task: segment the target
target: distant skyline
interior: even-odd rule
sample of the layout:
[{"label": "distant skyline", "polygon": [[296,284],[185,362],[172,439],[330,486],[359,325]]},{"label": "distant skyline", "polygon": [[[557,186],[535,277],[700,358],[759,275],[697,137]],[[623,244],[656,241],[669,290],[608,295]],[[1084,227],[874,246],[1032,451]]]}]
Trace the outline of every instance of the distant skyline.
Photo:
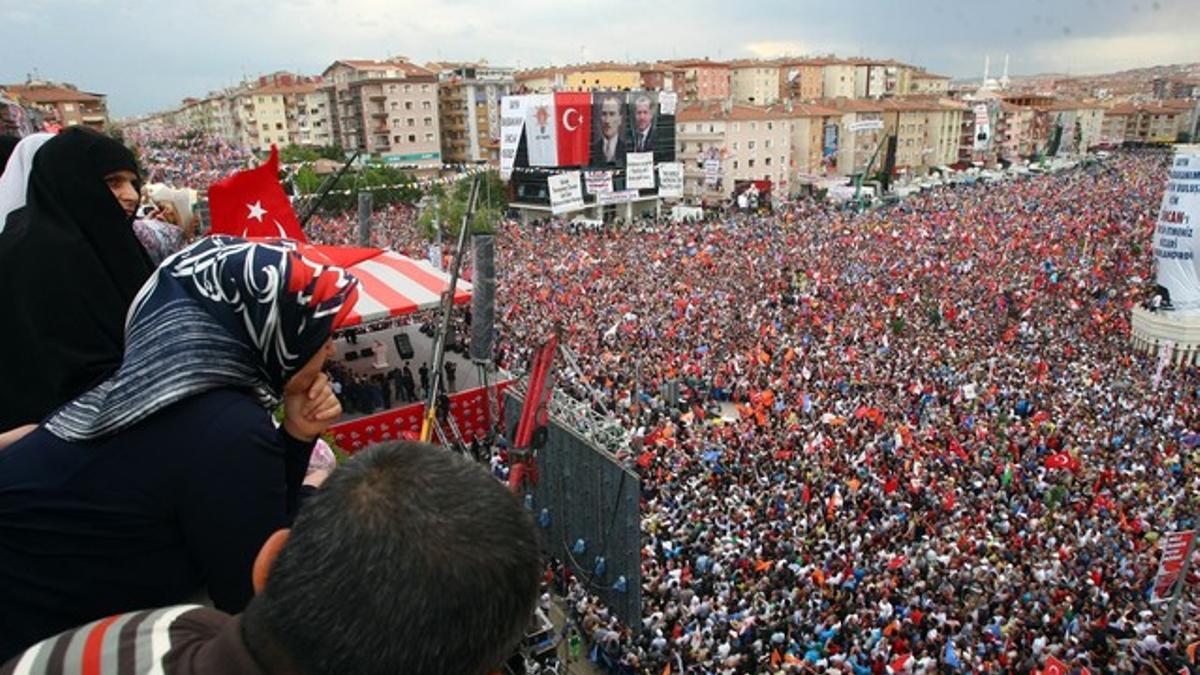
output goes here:
[{"label": "distant skyline", "polygon": [[719,60],[817,54],[895,58],[956,79],[980,77],[985,54],[991,54],[993,75],[998,77],[1007,52],[1012,76],[1052,72],[1091,74],[1198,60],[1195,0],[1014,0],[986,11],[951,0],[864,0],[854,3],[777,0],[738,3],[703,0],[663,3],[626,0],[514,0],[504,3],[475,0],[409,1],[367,0],[262,0],[253,4],[232,0],[153,2],[143,0],[0,0],[0,21],[6,37],[0,44],[0,82],[20,83],[30,74],[106,94],[114,117],[175,108],[183,97],[200,95],[274,70],[316,75],[336,59],[405,56],[416,62],[487,60],[494,64],[524,68],[602,60],[629,61],[697,57]]}]

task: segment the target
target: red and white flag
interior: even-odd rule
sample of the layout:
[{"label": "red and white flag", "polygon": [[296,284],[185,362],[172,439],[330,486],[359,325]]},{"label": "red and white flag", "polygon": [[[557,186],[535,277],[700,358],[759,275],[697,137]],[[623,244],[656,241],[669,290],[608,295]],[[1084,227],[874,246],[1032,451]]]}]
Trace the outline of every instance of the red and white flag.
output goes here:
[{"label": "red and white flag", "polygon": [[209,189],[211,225],[210,234],[220,234],[244,237],[262,237],[291,239],[302,242],[306,240],[289,200],[278,180],[279,163],[277,148],[272,146],[270,156],[266,162],[258,167],[237,173],[212,184]]},{"label": "red and white flag", "polygon": [[557,137],[558,133],[557,126],[562,122],[556,122],[554,96],[550,94],[527,95],[525,106],[526,115],[525,134],[529,166],[549,167],[558,165]]},{"label": "red and white flag", "polygon": [[557,157],[559,166],[583,166],[588,164],[590,156],[591,104],[591,92],[559,92],[554,94],[555,115],[557,122]]}]

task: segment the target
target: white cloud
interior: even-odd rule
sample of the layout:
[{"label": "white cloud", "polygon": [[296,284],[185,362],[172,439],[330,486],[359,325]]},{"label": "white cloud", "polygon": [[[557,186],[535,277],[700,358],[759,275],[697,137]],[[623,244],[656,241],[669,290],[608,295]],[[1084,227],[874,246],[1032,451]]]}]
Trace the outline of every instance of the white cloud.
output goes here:
[{"label": "white cloud", "polygon": [[1198,56],[1196,34],[1177,32],[1147,32],[1134,34],[1071,38],[1064,38],[1031,46],[1026,61],[1041,71],[1068,72],[1074,74],[1090,74],[1111,72],[1141,67],[1196,61]]}]

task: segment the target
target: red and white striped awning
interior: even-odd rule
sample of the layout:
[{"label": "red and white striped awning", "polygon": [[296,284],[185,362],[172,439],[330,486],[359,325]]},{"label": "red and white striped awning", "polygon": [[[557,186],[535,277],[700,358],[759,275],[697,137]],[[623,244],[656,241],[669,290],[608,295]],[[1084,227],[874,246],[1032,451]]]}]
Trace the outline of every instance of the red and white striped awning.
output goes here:
[{"label": "red and white striped awning", "polygon": [[[357,302],[343,325],[354,325],[439,307],[441,295],[449,289],[449,274],[439,270],[426,260],[416,260],[391,251],[384,252],[351,265],[347,269],[360,282]],[[459,278],[453,304],[463,304],[471,301],[472,291],[471,284]]]}]

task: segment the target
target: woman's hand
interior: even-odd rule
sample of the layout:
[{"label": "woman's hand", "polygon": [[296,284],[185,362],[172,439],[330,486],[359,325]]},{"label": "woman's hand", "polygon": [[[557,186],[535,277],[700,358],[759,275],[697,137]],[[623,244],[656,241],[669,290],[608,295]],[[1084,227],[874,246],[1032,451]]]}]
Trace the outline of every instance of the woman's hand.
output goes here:
[{"label": "woman's hand", "polygon": [[28,424],[0,433],[0,451],[16,442],[37,428],[37,424]]},{"label": "woman's hand", "polygon": [[314,440],[338,419],[342,412],[342,407],[334,393],[328,376],[322,372],[316,374],[311,383],[307,387],[293,386],[298,383],[289,383],[284,392],[284,414],[283,427],[290,435],[299,440],[309,441]]}]

